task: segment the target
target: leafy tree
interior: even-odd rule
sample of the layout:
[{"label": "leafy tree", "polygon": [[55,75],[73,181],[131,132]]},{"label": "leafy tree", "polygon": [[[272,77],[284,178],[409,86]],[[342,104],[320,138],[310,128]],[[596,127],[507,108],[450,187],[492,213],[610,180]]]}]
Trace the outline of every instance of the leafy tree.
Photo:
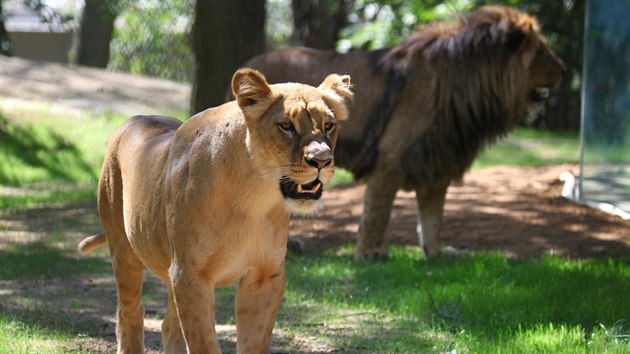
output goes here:
[{"label": "leafy tree", "polygon": [[405,38],[420,24],[444,18],[451,14],[471,8],[470,1],[454,0],[416,0],[412,1],[396,0],[356,0],[353,8],[348,18],[349,25],[341,31],[341,39],[337,45],[337,49],[344,52],[354,48],[360,48],[368,50],[374,50],[379,49],[397,44]]},{"label": "leafy tree", "polygon": [[0,0],[0,55],[11,56],[12,54],[12,47],[5,27],[4,18],[2,11],[2,0]]},{"label": "leafy tree", "polygon": [[187,82],[192,81],[193,71],[193,60],[189,37],[193,13],[193,6],[189,1],[175,0],[166,0],[158,2],[130,2],[118,16],[123,25],[115,29],[113,38],[110,45],[111,57],[108,66],[111,69],[152,76],[176,81]]}]

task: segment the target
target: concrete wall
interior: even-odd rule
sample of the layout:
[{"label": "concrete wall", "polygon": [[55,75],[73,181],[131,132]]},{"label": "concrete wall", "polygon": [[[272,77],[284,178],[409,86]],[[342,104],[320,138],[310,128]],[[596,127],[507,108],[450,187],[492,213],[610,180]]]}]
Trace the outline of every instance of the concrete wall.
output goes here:
[{"label": "concrete wall", "polygon": [[37,60],[61,63],[69,63],[68,53],[72,45],[73,36],[73,32],[10,32],[8,33],[12,46],[14,56],[30,59]]}]

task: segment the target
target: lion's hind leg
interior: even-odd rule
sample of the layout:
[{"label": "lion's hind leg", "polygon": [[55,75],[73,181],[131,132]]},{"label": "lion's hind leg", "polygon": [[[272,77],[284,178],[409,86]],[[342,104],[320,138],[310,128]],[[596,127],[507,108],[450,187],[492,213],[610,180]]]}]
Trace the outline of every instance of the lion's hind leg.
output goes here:
[{"label": "lion's hind leg", "polygon": [[394,174],[383,169],[373,171],[373,175],[368,180],[364,200],[364,210],[360,221],[355,260],[374,260],[388,257],[388,245],[385,238],[385,233],[389,223],[391,210],[398,188]]}]

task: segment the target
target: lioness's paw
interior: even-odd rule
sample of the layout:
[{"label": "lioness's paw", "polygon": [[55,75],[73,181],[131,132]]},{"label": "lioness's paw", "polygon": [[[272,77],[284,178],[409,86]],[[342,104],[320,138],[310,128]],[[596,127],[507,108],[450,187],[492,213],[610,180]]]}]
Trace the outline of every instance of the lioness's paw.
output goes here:
[{"label": "lioness's paw", "polygon": [[387,250],[374,250],[372,251],[358,251],[356,252],[354,257],[355,261],[368,261],[373,262],[377,261],[386,260],[390,257]]}]

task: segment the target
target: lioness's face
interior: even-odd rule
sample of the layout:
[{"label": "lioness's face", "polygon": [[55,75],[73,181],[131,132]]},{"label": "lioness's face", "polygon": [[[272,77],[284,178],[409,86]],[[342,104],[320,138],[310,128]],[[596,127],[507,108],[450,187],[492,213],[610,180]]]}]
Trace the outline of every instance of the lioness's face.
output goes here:
[{"label": "lioness's face", "polygon": [[334,151],[339,128],[338,121],[347,118],[347,113],[344,99],[350,97],[350,82],[347,76],[331,75],[317,88],[311,86],[292,83],[266,86],[259,82],[265,93],[255,98],[246,91],[252,87],[242,83],[234,90],[245,116],[248,129],[248,149],[261,174],[260,179],[272,179],[276,181],[278,189],[291,211],[302,214],[314,212],[323,193],[323,185],[331,180],[334,174]]}]

